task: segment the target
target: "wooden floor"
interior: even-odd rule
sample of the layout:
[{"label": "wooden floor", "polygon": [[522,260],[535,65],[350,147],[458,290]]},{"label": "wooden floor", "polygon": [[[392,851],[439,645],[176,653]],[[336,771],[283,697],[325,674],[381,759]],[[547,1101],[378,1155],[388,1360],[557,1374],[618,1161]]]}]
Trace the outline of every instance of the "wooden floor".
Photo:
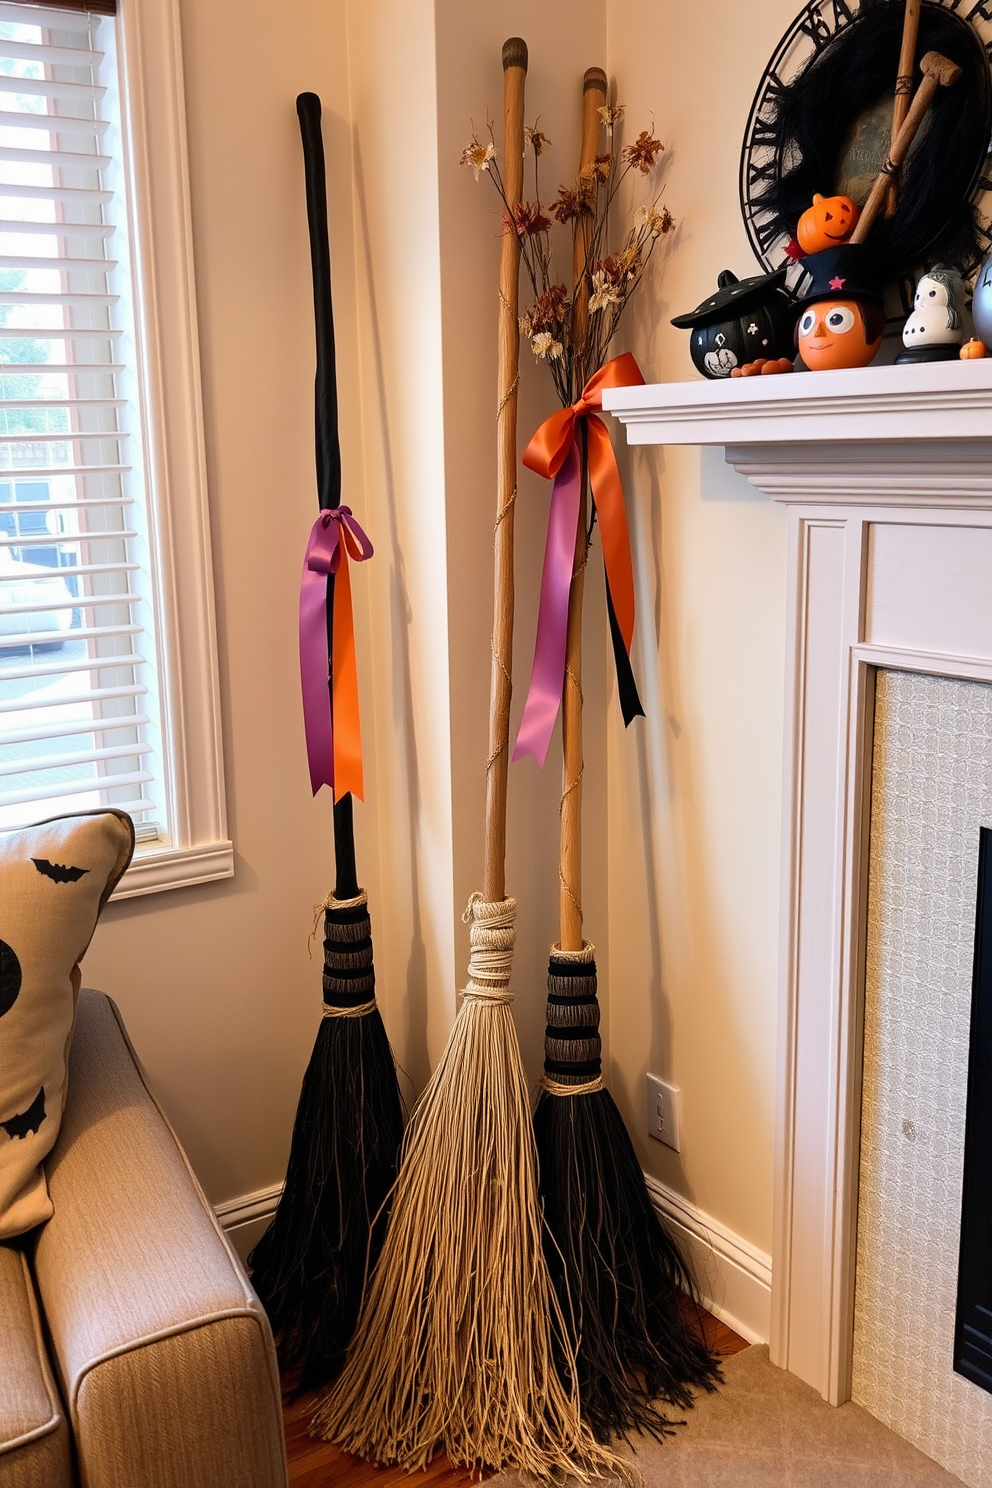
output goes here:
[{"label": "wooden floor", "polygon": [[[469,1470],[452,1466],[443,1456],[437,1457],[427,1470],[412,1477],[404,1470],[397,1468],[381,1468],[344,1452],[332,1444],[313,1440],[307,1435],[307,1425],[315,1403],[315,1396],[309,1395],[284,1404],[284,1418],[289,1466],[289,1488],[336,1488],[346,1484],[350,1488],[386,1488],[405,1483],[415,1488],[459,1488],[476,1480]],[[706,1312],[702,1318],[705,1339],[714,1353],[724,1357],[748,1347],[746,1340]]]}]

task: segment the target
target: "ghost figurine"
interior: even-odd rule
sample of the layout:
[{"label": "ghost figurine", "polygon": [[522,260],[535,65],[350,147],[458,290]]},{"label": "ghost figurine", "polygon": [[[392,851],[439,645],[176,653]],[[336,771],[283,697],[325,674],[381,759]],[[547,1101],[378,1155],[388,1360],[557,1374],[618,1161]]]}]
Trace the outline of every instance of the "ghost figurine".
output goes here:
[{"label": "ghost figurine", "polygon": [[901,364],[913,362],[957,359],[964,335],[961,310],[964,294],[961,276],[956,270],[937,267],[923,275],[918,283],[914,299],[914,310],[905,323],[902,334],[905,350],[895,359]]}]

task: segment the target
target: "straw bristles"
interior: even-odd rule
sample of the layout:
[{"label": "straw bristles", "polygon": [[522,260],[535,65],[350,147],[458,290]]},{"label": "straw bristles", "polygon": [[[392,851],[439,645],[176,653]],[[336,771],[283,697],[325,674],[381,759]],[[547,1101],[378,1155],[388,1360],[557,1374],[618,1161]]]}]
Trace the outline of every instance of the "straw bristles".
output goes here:
[{"label": "straw bristles", "polygon": [[[561,1383],[555,1358],[570,1354],[568,1333],[544,1263],[534,1141],[526,1077],[506,995],[465,997],[442,1058],[409,1124],[386,1237],[342,1377],[312,1419],[314,1432],[378,1463],[397,1463],[410,1470],[424,1468],[439,1449],[455,1464],[513,1470],[540,1479],[570,1474],[582,1479],[613,1473],[631,1481],[631,1463],[597,1442],[580,1416],[577,1389]],[[479,920],[490,906],[475,904],[473,916]]]}]

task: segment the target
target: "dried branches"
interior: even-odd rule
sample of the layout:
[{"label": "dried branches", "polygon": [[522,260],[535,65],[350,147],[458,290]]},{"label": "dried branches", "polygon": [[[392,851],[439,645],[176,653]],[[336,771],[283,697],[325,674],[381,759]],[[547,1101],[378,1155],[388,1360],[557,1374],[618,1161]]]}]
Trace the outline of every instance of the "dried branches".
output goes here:
[{"label": "dried branches", "polygon": [[[622,146],[618,137],[624,109],[619,103],[599,109],[609,146],[571,184],[559,186],[551,202],[542,201],[538,162],[552,144],[537,124],[525,130],[525,148],[533,158],[533,197],[511,208],[507,202],[491,124],[488,142],[475,136],[462,154],[461,164],[473,169],[477,181],[485,173],[494,184],[520,244],[522,259],[533,291],[534,301],[520,319],[520,329],[535,356],[547,363],[563,406],[577,400],[586,381],[603,363],[632,293],[641,279],[658,239],[672,230],[676,223],[657,197],[637,210],[618,248],[610,251],[616,194],[632,171],[647,177],[655,169],[664,147],[651,131],[643,130],[631,144]],[[590,228],[584,270],[578,281],[589,296],[583,339],[577,343],[573,331],[574,289],[557,277],[554,262],[555,224],[569,228],[568,247],[570,253],[575,225],[584,217]]]}]

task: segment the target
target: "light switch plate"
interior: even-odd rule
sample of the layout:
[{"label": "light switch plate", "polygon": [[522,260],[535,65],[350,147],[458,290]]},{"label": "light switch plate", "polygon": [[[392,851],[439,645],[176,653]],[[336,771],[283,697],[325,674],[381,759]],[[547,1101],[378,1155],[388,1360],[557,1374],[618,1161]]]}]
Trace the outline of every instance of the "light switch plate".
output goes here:
[{"label": "light switch plate", "polygon": [[664,1143],[676,1151],[680,1151],[680,1089],[648,1073],[646,1079],[647,1098],[648,1134]]}]

